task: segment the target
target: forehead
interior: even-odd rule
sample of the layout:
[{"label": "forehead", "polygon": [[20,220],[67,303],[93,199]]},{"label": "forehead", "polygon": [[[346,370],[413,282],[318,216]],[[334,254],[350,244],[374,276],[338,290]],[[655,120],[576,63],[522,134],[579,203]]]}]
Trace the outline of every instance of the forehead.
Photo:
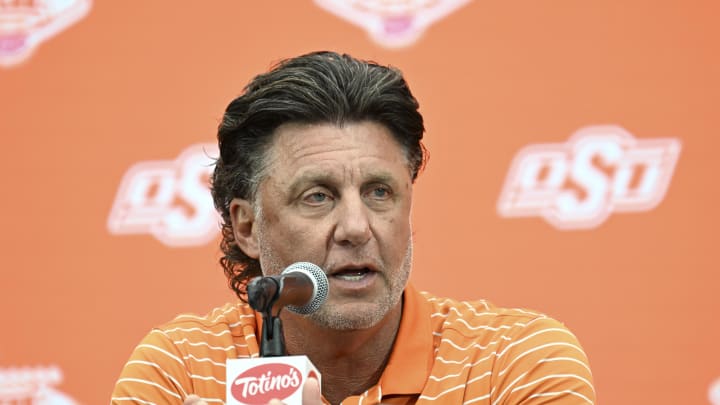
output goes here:
[{"label": "forehead", "polygon": [[339,163],[353,163],[373,162],[377,164],[384,163],[393,163],[402,165],[404,169],[410,170],[403,147],[397,142],[390,131],[383,125],[371,121],[351,122],[340,126],[331,123],[311,124],[290,123],[280,126],[275,132],[273,140],[268,152],[269,170],[283,168],[297,170],[304,166],[311,165],[321,165]]}]

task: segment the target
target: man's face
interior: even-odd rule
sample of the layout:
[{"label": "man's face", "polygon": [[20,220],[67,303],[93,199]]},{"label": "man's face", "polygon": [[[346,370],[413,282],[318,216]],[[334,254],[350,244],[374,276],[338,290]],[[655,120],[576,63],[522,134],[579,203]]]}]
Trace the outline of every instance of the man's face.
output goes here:
[{"label": "man's face", "polygon": [[306,261],[319,265],[327,273],[330,285],[328,299],[319,311],[309,316],[323,327],[345,330],[369,328],[377,323],[393,308],[398,305],[410,272],[412,251],[410,218],[412,189],[412,180],[403,150],[384,126],[370,122],[348,124],[341,128],[330,124],[305,125],[290,124],[279,127],[268,155],[270,163],[265,177],[259,187],[254,228],[258,244],[261,267],[266,275],[276,275],[293,262]]}]

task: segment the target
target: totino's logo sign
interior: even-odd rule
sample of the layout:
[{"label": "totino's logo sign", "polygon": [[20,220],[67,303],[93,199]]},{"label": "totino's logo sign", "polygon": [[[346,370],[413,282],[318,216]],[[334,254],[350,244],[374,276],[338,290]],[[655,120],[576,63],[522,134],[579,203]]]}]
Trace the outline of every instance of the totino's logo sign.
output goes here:
[{"label": "totino's logo sign", "polygon": [[471,0],[314,0],[319,6],[354,24],[364,28],[376,42],[384,46],[394,48],[408,46],[415,42],[430,25],[446,16],[470,1]]},{"label": "totino's logo sign", "polygon": [[214,143],[192,145],[186,149],[174,160],[148,161],[136,163],[125,174],[122,180],[107,222],[108,230],[113,234],[150,234],[166,245],[177,247],[182,246],[203,245],[213,240],[219,232],[220,218],[215,209],[209,190],[209,179],[213,170],[214,162],[211,156],[218,156],[217,147]]},{"label": "totino's logo sign", "polygon": [[275,399],[283,400],[290,396],[297,391],[301,384],[302,378],[300,371],[291,365],[280,363],[269,363],[250,368],[238,376],[232,383],[231,392],[234,398],[239,401],[246,404],[267,404],[270,400]]},{"label": "totino's logo sign", "polygon": [[599,226],[613,212],[634,212],[651,210],[662,201],[670,183],[681,148],[681,142],[675,138],[636,139],[629,132],[617,126],[591,126],[577,131],[567,143],[530,145],[524,148],[515,156],[497,204],[498,214],[504,217],[527,217],[538,216],[560,229],[585,229]]},{"label": "totino's logo sign", "polygon": [[83,18],[89,11],[91,4],[90,0],[0,0],[0,66],[5,67],[16,65],[27,59],[38,45]]}]

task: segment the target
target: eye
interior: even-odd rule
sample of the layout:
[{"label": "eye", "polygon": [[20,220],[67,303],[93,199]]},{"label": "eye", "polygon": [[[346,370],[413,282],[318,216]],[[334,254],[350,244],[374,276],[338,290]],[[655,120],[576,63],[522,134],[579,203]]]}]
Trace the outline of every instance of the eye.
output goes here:
[{"label": "eye", "polygon": [[316,191],[308,193],[304,196],[302,200],[306,203],[310,205],[321,205],[331,200],[333,198],[325,192],[321,191]]},{"label": "eye", "polygon": [[378,200],[388,200],[391,196],[391,190],[386,186],[382,185],[373,186],[370,190],[369,197]]}]

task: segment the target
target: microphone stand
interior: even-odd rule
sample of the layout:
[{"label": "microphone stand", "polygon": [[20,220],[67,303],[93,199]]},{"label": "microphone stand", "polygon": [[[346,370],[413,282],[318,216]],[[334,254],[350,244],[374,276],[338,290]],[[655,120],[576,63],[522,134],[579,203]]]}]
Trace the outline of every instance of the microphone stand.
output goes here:
[{"label": "microphone stand", "polygon": [[[260,277],[251,281],[247,286],[248,302],[251,307],[262,314],[263,324],[261,332],[260,353],[260,357],[274,357],[287,355],[282,324],[279,314],[282,308],[278,308],[275,314],[273,314],[273,307],[278,299],[281,288],[277,280],[270,278],[264,278]],[[272,295],[265,293],[267,291],[275,291]],[[260,286],[260,284],[271,283],[271,285]]]}]

